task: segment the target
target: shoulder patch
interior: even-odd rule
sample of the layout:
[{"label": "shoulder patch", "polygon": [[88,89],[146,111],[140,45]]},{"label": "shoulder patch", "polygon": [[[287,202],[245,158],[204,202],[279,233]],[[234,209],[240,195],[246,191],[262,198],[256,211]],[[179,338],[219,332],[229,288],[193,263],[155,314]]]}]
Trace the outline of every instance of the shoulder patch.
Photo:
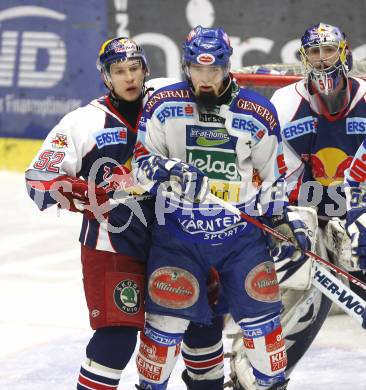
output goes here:
[{"label": "shoulder patch", "polygon": [[153,95],[146,104],[145,109],[146,112],[149,113],[157,103],[161,102],[162,99],[188,99],[190,98],[190,94],[188,89],[179,89],[175,90],[163,90]]},{"label": "shoulder patch", "polygon": [[128,134],[127,128],[123,127],[116,127],[114,128],[105,128],[93,134],[95,138],[97,147],[99,149],[107,145],[126,144],[127,144],[127,140]]},{"label": "shoulder patch", "polygon": [[283,127],[282,132],[283,136],[286,140],[290,140],[304,135],[312,133],[316,133],[318,122],[317,118],[311,116],[307,116],[294,121],[288,123]]},{"label": "shoulder patch", "polygon": [[255,113],[260,117],[267,122],[270,129],[274,130],[277,125],[278,127],[278,122],[274,114],[266,107],[265,106],[253,101],[245,99],[246,98],[239,98],[237,102],[237,106],[239,110],[241,110],[252,113]]}]

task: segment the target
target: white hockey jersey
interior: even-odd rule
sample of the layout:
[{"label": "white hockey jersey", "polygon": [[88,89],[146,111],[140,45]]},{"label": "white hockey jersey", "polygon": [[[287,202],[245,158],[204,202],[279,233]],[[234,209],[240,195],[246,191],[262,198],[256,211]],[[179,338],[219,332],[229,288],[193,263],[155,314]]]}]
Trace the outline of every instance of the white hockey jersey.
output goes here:
[{"label": "white hockey jersey", "polygon": [[[115,190],[114,174],[117,167],[122,164],[128,171],[131,167],[131,159],[136,140],[138,120],[134,128],[115,108],[107,95],[69,113],[50,131],[41,148],[29,166],[26,172],[26,178],[29,194],[41,210],[53,205],[57,202],[52,195],[53,185],[61,176],[81,177],[86,180],[90,180],[103,188],[112,197]],[[108,220],[101,223],[96,220],[90,220],[84,217],[80,236],[80,242],[89,247],[100,250],[122,253],[140,258],[146,258],[146,249],[139,244],[144,240],[148,241],[146,229],[130,208],[124,205],[112,208]],[[160,78],[152,80],[146,83],[149,93],[145,100],[152,94],[154,88],[159,88],[176,80]],[[134,197],[139,202],[146,219],[151,219],[153,215],[153,202],[143,201],[143,197],[136,195]],[[123,228],[128,220],[130,222],[127,228]]]},{"label": "white hockey jersey", "polygon": [[[140,124],[135,155],[135,162],[138,181],[145,189],[152,191],[156,184],[150,181],[143,170],[139,169],[143,161],[154,155],[171,158],[177,158],[198,168],[209,177],[211,193],[249,212],[254,208],[259,196],[262,209],[270,215],[274,204],[273,187],[286,171],[282,150],[282,145],[279,125],[275,109],[268,100],[252,91],[234,86],[229,102],[217,107],[216,112],[201,112],[196,105],[194,96],[187,82],[181,82],[161,89],[154,94],[146,104]],[[226,224],[218,216],[215,223],[211,218],[212,225],[205,223],[206,228],[213,232],[221,231],[238,222],[235,218]],[[191,234],[203,233],[205,228],[192,229]],[[177,218],[180,224],[186,223],[180,214]],[[187,231],[187,223],[182,229]],[[283,196],[279,202],[283,205]]]}]

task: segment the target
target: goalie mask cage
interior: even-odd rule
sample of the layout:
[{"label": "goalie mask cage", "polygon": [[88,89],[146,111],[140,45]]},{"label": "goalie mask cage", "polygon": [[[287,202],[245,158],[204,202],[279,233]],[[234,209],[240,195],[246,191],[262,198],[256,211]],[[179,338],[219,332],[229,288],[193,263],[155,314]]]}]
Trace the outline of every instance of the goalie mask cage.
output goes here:
[{"label": "goalie mask cage", "polygon": [[[287,63],[269,64],[248,66],[233,70],[232,71],[234,77],[240,86],[251,89],[270,99],[276,89],[277,89],[301,80],[304,76],[302,64],[299,62],[297,63]],[[366,80],[366,60],[354,62],[350,75]]]}]

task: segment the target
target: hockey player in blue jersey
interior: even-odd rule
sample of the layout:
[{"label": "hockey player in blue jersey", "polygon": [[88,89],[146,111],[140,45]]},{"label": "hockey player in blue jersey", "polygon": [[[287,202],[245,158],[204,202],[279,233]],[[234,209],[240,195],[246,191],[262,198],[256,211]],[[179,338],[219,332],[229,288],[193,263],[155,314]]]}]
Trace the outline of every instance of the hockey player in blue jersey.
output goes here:
[{"label": "hockey player in blue jersey", "polygon": [[[144,291],[145,261],[148,253],[150,236],[148,227],[153,217],[153,202],[142,194],[137,193],[131,185],[130,164],[137,133],[137,127],[142,110],[145,91],[145,79],[148,72],[147,62],[142,48],[130,39],[121,37],[108,40],[102,45],[98,56],[97,67],[109,93],[68,114],[52,129],[26,172],[26,177],[29,194],[42,210],[57,203],[62,208],[82,213],[83,219],[80,237],[83,280],[91,327],[95,331],[86,348],[86,359],[81,365],[77,389],[117,389],[121,374],[134,352],[138,331],[144,325]],[[113,208],[109,203],[115,192],[123,181],[128,203]],[[161,80],[153,80],[148,83],[161,85]]]},{"label": "hockey player in blue jersey", "polygon": [[[282,335],[280,316],[281,304],[273,261],[268,251],[266,239],[262,231],[229,213],[217,205],[213,205],[206,199],[209,191],[248,212],[260,209],[269,220],[276,212],[278,220],[285,220],[302,248],[308,248],[308,241],[298,214],[286,206],[283,210],[284,198],[275,194],[286,170],[283,158],[280,132],[276,111],[269,101],[253,92],[239,88],[229,74],[231,47],[227,34],[221,29],[205,28],[198,26],[191,31],[183,45],[183,68],[186,80],[160,89],[147,102],[140,124],[134,159],[135,172],[141,186],[157,196],[155,210],[157,221],[153,228],[153,240],[148,262],[147,317],[136,362],[140,376],[139,389],[165,390],[179,352],[183,335],[190,321],[209,325],[213,314],[207,300],[206,281],[210,267],[214,265],[220,275],[222,291],[234,319],[242,329],[244,343],[253,371],[258,389],[286,389],[284,375],[287,360]],[[193,384],[192,389],[223,389],[222,365],[215,371],[206,370],[207,374]],[[223,345],[218,342],[206,359],[220,362]]]},{"label": "hockey player in blue jersey", "polygon": [[[291,195],[292,201],[306,207],[311,214],[316,206],[317,218],[307,225],[313,231],[319,230],[315,243],[317,253],[345,269],[360,279],[366,280],[360,269],[363,263],[355,260],[351,255],[351,245],[345,229],[346,203],[342,186],[345,172],[350,166],[353,157],[366,136],[366,82],[349,74],[353,64],[351,48],[345,34],[337,27],[323,23],[319,23],[306,29],[301,39],[300,54],[305,72],[305,79],[275,91],[271,100],[277,110],[282,132],[285,160],[288,167],[287,179],[295,186]],[[331,307],[331,301],[318,291],[311,283],[312,273],[311,260],[299,262],[294,258],[284,256],[276,262],[277,275],[279,279],[284,307],[283,314],[288,358],[287,375],[291,372],[312,343],[323,323]],[[348,229],[354,233],[352,244],[355,248],[359,245],[359,253],[355,252],[355,257],[363,253],[362,249],[366,242],[363,238],[362,227],[351,219],[352,210],[347,213]],[[250,379],[240,377],[241,364],[245,365],[244,350],[235,371],[239,372],[236,377],[241,379],[238,388],[252,389]],[[365,292],[351,283],[351,288],[365,298]],[[299,312],[303,314],[296,317]]]}]

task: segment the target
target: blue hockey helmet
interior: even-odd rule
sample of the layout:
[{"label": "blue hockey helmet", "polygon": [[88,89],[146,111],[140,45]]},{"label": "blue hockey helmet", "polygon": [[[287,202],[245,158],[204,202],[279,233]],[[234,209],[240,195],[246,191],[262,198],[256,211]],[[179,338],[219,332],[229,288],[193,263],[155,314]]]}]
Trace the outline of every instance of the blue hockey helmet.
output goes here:
[{"label": "blue hockey helmet", "polygon": [[216,29],[212,28],[205,28],[199,25],[194,28],[188,35],[183,45],[183,67],[192,63],[196,64],[221,66],[228,69],[230,68],[230,57],[232,54],[233,50],[230,44],[229,38],[225,31],[220,27]]},{"label": "blue hockey helmet", "polygon": [[346,81],[353,64],[352,53],[346,35],[337,27],[323,23],[319,23],[307,29],[301,39],[300,57],[303,63],[308,80],[315,89],[314,94],[323,96],[323,101],[328,107],[329,114],[333,114],[338,112],[349,102],[349,92]]},{"label": "blue hockey helmet", "polygon": [[138,59],[143,67],[148,74],[148,65],[145,54],[141,46],[137,45],[133,40],[126,37],[118,37],[116,38],[110,39],[104,42],[100,48],[96,64],[98,70],[103,73],[105,77],[109,78],[110,74],[110,64],[117,62],[122,62],[133,59]]},{"label": "blue hockey helmet", "polygon": [[[323,23],[320,23],[307,29],[301,39],[301,43],[300,54],[307,73],[315,75],[325,74],[333,80],[333,83],[329,83],[324,84],[325,90],[335,88],[339,77],[342,75],[346,76],[351,69],[353,64],[352,53],[345,35],[338,27]],[[326,47],[333,47],[337,50],[333,58],[321,56],[321,51]],[[320,51],[319,61],[315,63],[311,59],[309,55],[313,49]],[[331,63],[327,62],[327,60],[332,60]],[[335,84],[333,86],[329,84]]]}]

